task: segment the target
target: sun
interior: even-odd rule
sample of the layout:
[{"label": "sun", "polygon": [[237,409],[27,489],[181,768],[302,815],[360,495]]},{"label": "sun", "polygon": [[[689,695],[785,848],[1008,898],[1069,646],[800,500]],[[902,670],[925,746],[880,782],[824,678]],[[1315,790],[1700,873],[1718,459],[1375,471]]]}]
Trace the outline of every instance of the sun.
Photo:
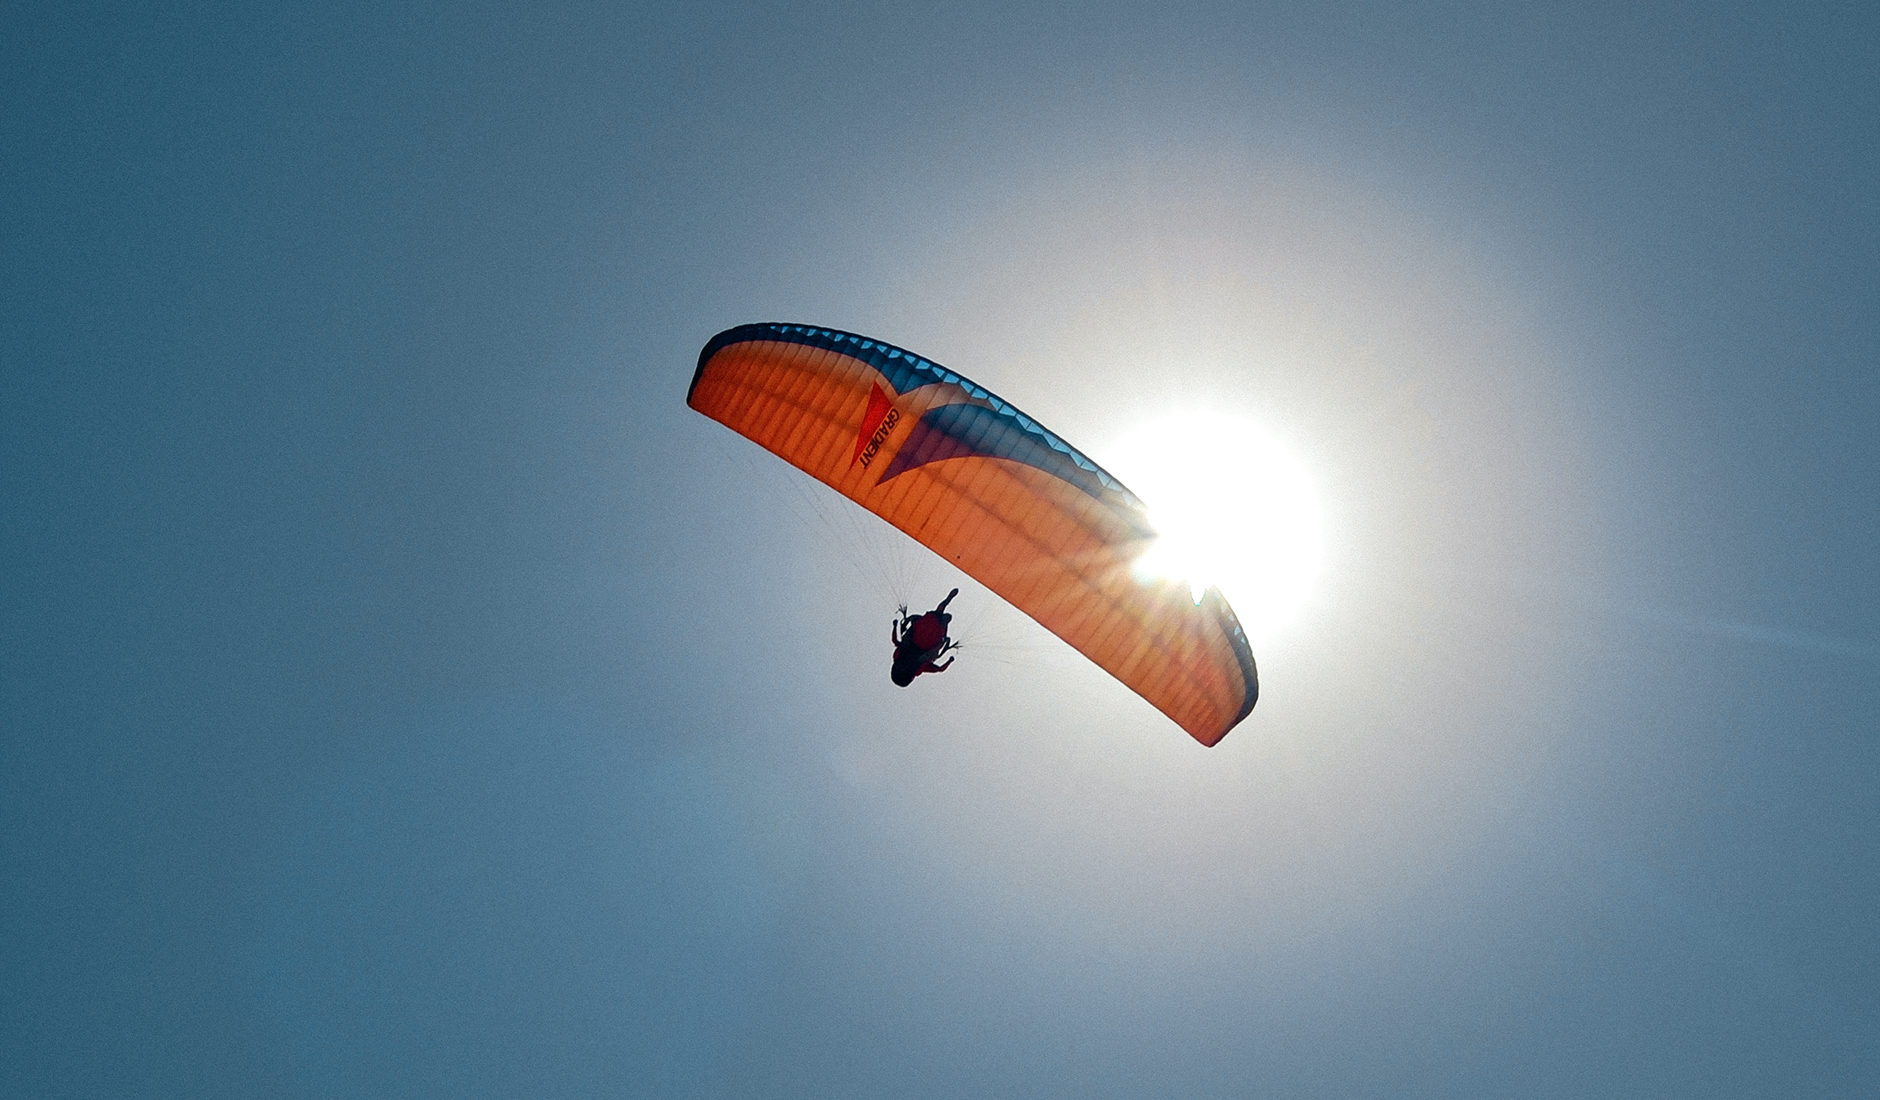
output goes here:
[{"label": "sun", "polygon": [[1308,600],[1319,577],[1324,555],[1323,516],[1313,482],[1303,464],[1269,433],[1248,420],[1209,410],[1170,414],[1137,426],[1104,454],[1103,464],[1147,504],[1159,537],[1134,564],[1140,574],[1187,580],[1197,601],[1210,585],[1221,588],[1252,642],[1267,640],[1295,619]]}]

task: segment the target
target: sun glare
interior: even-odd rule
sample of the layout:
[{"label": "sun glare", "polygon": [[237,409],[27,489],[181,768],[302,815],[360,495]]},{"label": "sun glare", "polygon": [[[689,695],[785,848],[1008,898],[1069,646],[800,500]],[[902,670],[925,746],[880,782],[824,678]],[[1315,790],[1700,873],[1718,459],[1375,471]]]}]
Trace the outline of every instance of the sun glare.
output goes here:
[{"label": "sun glare", "polygon": [[1187,580],[1197,601],[1211,584],[1222,589],[1252,641],[1266,640],[1294,619],[1309,597],[1320,572],[1323,555],[1322,514],[1312,482],[1302,464],[1268,433],[1249,421],[1215,412],[1188,412],[1161,417],[1131,430],[1104,458],[1104,465],[1145,501],[1160,537],[1135,563],[1142,574]]}]

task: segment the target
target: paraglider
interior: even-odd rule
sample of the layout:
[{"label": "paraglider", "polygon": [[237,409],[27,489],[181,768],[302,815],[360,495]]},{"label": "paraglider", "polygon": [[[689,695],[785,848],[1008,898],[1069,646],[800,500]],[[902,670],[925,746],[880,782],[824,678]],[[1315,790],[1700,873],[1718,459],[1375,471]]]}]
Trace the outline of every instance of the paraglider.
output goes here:
[{"label": "paraglider", "polygon": [[[897,527],[1028,615],[1166,714],[1203,745],[1213,746],[1254,708],[1259,692],[1256,666],[1244,631],[1217,587],[1194,597],[1185,581],[1146,575],[1132,566],[1158,538],[1142,502],[1110,474],[1028,415],[958,373],[892,345],[838,330],[781,323],[739,326],[719,334],[704,346],[686,399],[689,406],[743,435]],[[904,615],[895,632],[899,684],[900,650],[909,626]],[[935,652],[906,678],[928,671]]]},{"label": "paraglider", "polygon": [[904,605],[891,630],[891,638],[895,646],[890,678],[899,687],[908,687],[914,678],[924,673],[941,673],[950,667],[954,659],[950,656],[945,664],[935,664],[939,657],[959,647],[948,635],[952,616],[946,613],[946,607],[960,592],[954,587],[935,609],[918,616],[909,615]]}]

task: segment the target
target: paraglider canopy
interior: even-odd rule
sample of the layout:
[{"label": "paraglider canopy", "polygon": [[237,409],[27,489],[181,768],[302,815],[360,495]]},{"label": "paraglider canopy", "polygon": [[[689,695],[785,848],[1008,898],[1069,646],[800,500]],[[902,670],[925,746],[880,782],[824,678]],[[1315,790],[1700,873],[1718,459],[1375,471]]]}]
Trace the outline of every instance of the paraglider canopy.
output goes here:
[{"label": "paraglider canopy", "polygon": [[687,404],[745,436],[886,520],[1007,600],[1161,710],[1204,745],[1213,746],[1254,708],[1259,693],[1255,661],[1239,623],[1219,589],[1209,588],[1197,600],[1184,580],[1147,574],[1133,566],[1157,539],[1143,503],[1118,480],[1036,420],[962,375],[900,348],[854,334],[804,325],[755,323],[721,332],[702,349]]}]

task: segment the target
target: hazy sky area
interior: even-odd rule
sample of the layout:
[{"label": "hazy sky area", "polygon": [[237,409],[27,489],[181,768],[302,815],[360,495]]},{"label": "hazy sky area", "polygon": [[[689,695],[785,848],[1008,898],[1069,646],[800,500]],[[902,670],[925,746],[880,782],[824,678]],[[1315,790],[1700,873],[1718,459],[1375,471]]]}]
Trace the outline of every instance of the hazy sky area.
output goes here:
[{"label": "hazy sky area", "polygon": [[[803,6],[89,5],[9,4],[0,19],[0,1095],[12,1097],[1300,1097],[1872,1097],[1880,1091],[1880,11],[1867,4]],[[1261,705],[1213,751],[936,560],[683,404],[700,345],[732,324],[777,320],[841,327],[909,347],[994,389],[1097,458],[1146,417],[1209,408],[1263,424],[1316,479],[1326,518],[1324,575],[1297,620],[1260,649]],[[897,599],[928,606],[956,583],[964,654],[948,675],[893,688],[886,633]]]}]

